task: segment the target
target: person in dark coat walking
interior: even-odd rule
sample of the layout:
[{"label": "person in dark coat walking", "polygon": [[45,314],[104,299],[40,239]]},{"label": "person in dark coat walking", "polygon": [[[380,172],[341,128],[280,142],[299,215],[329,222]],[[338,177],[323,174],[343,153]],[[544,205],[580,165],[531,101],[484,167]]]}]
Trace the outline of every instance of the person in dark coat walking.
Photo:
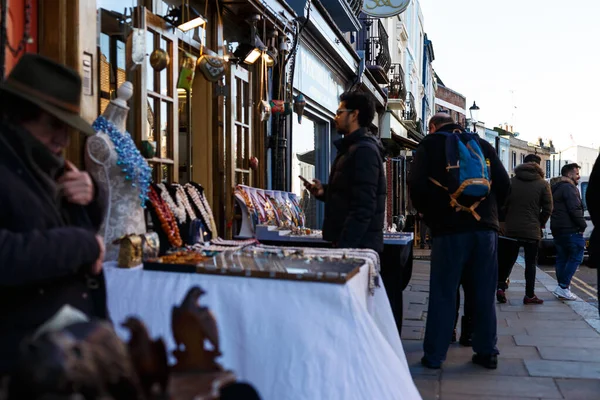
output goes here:
[{"label": "person in dark coat walking", "polygon": [[515,168],[515,175],[511,180],[511,190],[505,205],[505,221],[504,234],[507,238],[501,238],[499,242],[503,254],[500,258],[499,266],[497,300],[501,303],[507,303],[505,293],[507,286],[507,281],[513,266],[518,257],[519,249],[523,246],[525,254],[525,267],[526,290],[523,304],[542,304],[543,300],[539,299],[534,292],[539,242],[541,238],[541,231],[552,214],[552,196],[549,184],[544,178],[545,174],[540,166],[541,158],[533,153],[525,157],[525,162]]},{"label": "person in dark coat walking", "polygon": [[[456,294],[462,277],[465,292],[472,296],[473,333],[472,344],[474,352],[473,362],[490,369],[497,368],[497,330],[494,297],[497,280],[497,243],[499,226],[498,215],[498,204],[504,204],[510,187],[509,178],[493,147],[486,140],[477,139],[489,170],[491,183],[491,192],[477,207],[478,220],[470,212],[458,211],[452,207],[449,192],[431,181],[436,180],[441,186],[448,187],[448,178],[446,154],[446,136],[437,132],[464,132],[464,128],[456,124],[448,114],[438,113],[431,118],[428,129],[435,134],[427,135],[418,146],[414,159],[409,181],[412,202],[419,212],[423,214],[434,239],[431,258],[430,293],[422,364],[428,368],[439,369],[445,359],[452,335],[455,318]],[[469,203],[466,198],[463,205],[467,207],[482,199],[474,198]]]},{"label": "person in dark coat walking", "polygon": [[15,363],[20,343],[23,338],[32,334],[65,305],[69,305],[92,317],[107,318],[104,279],[101,273],[104,248],[102,237],[95,235],[104,214],[97,202],[94,183],[86,172],[80,171],[60,154],[70,142],[70,129],[93,135],[92,127],[79,116],[81,79],[76,72],[41,56],[25,53],[0,88],[0,109],[2,113],[0,126],[0,249],[0,376],[9,374]]},{"label": "person in dark coat walking", "polygon": [[580,168],[576,163],[564,165],[561,170],[562,179],[552,186],[552,192],[554,203],[554,209],[551,219],[551,229],[557,253],[555,266],[558,284],[554,292],[558,298],[566,300],[575,300],[576,296],[569,289],[572,278],[583,260],[585,247],[585,241],[583,237],[587,224],[584,218],[584,211],[579,190],[577,186],[580,178],[579,170]]},{"label": "person in dark coat walking", "polygon": [[311,183],[305,181],[304,186],[319,199],[325,202],[325,213],[323,227],[323,238],[340,248],[368,248],[383,253],[383,237],[386,191],[386,184],[383,161],[384,149],[380,141],[367,130],[376,114],[373,102],[367,94],[356,92],[348,92],[340,95],[340,104],[336,114],[336,130],[345,137],[334,142],[338,152],[331,169],[328,184],[322,184],[317,178]]},{"label": "person in dark coat walking", "polygon": [[[588,263],[591,268],[597,268],[597,273],[598,287],[600,287],[600,230],[596,227],[600,227],[600,157],[598,157],[594,165],[590,175],[586,195],[586,202],[588,211],[592,222],[594,226],[590,239],[589,248],[589,256]],[[600,294],[598,299],[600,302]]]}]

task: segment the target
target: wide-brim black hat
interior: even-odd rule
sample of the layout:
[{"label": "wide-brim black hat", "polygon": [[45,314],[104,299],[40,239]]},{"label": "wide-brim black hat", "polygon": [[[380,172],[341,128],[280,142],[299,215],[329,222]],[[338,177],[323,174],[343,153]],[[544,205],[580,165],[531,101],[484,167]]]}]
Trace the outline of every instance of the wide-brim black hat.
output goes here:
[{"label": "wide-brim black hat", "polygon": [[5,80],[0,83],[0,92],[6,92],[19,97],[34,104],[76,130],[87,135],[92,135],[96,133],[89,123],[80,117],[80,108],[82,85],[81,78],[77,72],[46,57],[30,53],[25,53]]}]

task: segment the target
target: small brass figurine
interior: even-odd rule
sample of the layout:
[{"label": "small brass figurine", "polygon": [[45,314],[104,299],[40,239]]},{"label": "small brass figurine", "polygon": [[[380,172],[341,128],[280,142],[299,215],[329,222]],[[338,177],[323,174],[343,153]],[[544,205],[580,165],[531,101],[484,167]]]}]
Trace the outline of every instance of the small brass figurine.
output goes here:
[{"label": "small brass figurine", "polygon": [[[179,371],[222,371],[222,367],[214,360],[221,355],[219,344],[218,329],[215,317],[209,309],[198,305],[198,299],[206,292],[199,287],[192,287],[179,307],[173,307],[172,316],[172,330],[177,347],[173,354],[177,360],[174,370]],[[204,344],[207,339],[212,346],[212,350],[206,349]]]}]

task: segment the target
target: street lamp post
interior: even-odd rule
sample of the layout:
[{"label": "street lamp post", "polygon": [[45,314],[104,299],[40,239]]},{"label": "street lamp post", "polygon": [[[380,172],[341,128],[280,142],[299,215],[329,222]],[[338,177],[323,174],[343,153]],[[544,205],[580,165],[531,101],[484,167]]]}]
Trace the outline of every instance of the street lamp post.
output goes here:
[{"label": "street lamp post", "polygon": [[473,104],[469,109],[471,118],[471,119],[473,123],[473,132],[475,133],[477,132],[476,128],[476,124],[478,120],[478,116],[480,108],[477,106],[475,100]]}]

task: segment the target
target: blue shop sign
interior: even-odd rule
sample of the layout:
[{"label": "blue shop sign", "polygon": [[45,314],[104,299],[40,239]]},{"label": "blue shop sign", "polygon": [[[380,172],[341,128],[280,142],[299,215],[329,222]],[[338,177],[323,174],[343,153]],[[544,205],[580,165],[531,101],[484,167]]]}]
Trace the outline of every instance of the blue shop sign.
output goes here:
[{"label": "blue shop sign", "polygon": [[299,45],[297,53],[297,58],[294,76],[294,87],[306,96],[328,110],[334,113],[337,109],[339,102],[339,97],[344,91],[344,84],[341,78],[326,66],[323,61],[303,44]]}]

